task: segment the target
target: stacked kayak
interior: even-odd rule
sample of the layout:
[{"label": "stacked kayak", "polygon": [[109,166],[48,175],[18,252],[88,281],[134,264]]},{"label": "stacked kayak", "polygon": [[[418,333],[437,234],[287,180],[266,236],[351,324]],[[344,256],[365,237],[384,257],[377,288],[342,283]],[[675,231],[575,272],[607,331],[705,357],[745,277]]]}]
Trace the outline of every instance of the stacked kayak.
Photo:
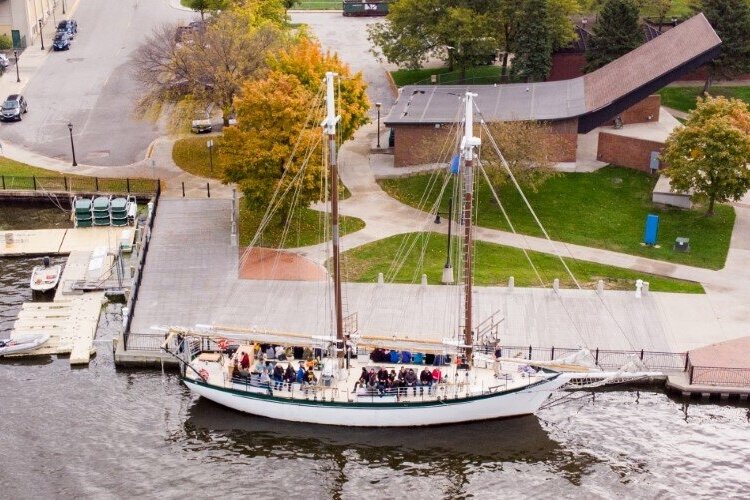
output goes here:
[{"label": "stacked kayak", "polygon": [[74,202],[74,211],[75,227],[91,227],[93,223],[92,208],[92,200],[87,198],[76,198]]},{"label": "stacked kayak", "polygon": [[119,197],[113,199],[110,204],[111,226],[126,226],[128,223],[128,212],[127,207],[128,203],[125,197]]},{"label": "stacked kayak", "polygon": [[111,197],[105,196],[99,196],[93,200],[93,226],[110,226],[110,207]]}]

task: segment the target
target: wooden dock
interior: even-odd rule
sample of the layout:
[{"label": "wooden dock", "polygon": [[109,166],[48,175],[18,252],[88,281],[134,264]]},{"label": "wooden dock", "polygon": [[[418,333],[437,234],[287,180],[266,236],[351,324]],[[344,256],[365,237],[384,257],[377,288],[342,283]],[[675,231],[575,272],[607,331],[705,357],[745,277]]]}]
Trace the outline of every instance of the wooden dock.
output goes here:
[{"label": "wooden dock", "polygon": [[90,251],[97,247],[105,247],[111,251],[116,251],[124,235],[132,246],[135,236],[134,227],[116,227],[108,226],[103,227],[56,229],[22,230],[0,231],[0,257],[53,255],[68,254],[74,251]]}]

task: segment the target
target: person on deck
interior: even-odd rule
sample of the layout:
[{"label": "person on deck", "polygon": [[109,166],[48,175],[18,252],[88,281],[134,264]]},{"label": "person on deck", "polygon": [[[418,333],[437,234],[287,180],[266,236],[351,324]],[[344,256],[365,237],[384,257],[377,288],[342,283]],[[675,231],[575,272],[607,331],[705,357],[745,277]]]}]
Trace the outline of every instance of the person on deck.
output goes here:
[{"label": "person on deck", "polygon": [[317,379],[312,368],[309,368],[305,375],[305,383],[309,385],[314,385],[317,381]]},{"label": "person on deck", "polygon": [[428,368],[424,367],[420,374],[419,378],[421,387],[420,388],[420,394],[424,394],[424,387],[428,387],[428,393],[429,395],[432,384],[432,374]]},{"label": "person on deck", "polygon": [[287,390],[291,391],[291,386],[296,380],[296,375],[295,371],[290,363],[287,367],[284,373],[284,381],[287,385]]},{"label": "person on deck", "polygon": [[360,377],[357,382],[355,382],[354,390],[351,392],[356,393],[358,388],[361,387],[366,387],[369,379],[369,375],[367,370],[364,366],[361,373]]},{"label": "person on deck", "polygon": [[275,383],[274,386],[276,390],[281,390],[283,385],[284,375],[284,370],[280,363],[277,363],[273,370],[273,379]]},{"label": "person on deck", "polygon": [[247,352],[243,352],[241,359],[240,364],[241,369],[246,373],[249,370],[250,362],[249,356]]},{"label": "person on deck", "polygon": [[[410,368],[405,376],[406,387],[413,387],[413,394],[416,395],[416,386],[418,381],[416,373],[415,374],[414,369]],[[406,392],[408,392],[408,388],[407,390]]]},{"label": "person on deck", "polygon": [[299,367],[296,373],[296,382],[301,383],[305,381],[306,372],[303,361],[299,361]]}]

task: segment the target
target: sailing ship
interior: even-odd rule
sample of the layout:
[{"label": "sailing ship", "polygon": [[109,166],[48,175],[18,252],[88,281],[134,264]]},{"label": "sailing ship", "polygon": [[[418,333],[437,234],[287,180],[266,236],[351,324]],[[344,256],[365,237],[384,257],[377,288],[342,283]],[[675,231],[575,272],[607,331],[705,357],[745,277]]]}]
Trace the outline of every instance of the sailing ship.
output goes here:
[{"label": "sailing ship", "polygon": [[[560,364],[545,366],[525,360],[504,360],[505,370],[492,353],[481,352],[472,306],[473,264],[474,163],[481,140],[473,132],[474,93],[466,92],[464,96],[465,114],[459,157],[463,189],[459,211],[463,242],[462,272],[459,281],[463,303],[461,324],[445,339],[413,339],[367,335],[347,326],[343,310],[339,223],[338,172],[336,146],[336,128],[338,120],[334,105],[334,72],[326,74],[326,116],[322,124],[328,145],[327,158],[331,190],[330,206],[332,257],[333,318],[329,334],[316,336],[231,326],[201,325],[191,328],[171,327],[162,347],[180,360],[182,380],[193,393],[224,406],[254,415],[289,421],[344,426],[377,427],[408,427],[448,424],[533,414],[556,391],[580,373],[559,370]],[[372,380],[373,374],[384,370],[412,374],[393,387],[381,380]],[[322,359],[311,377],[307,375],[315,361],[295,359],[293,349],[305,348],[319,354]],[[291,378],[271,378],[276,364],[291,364],[293,370],[302,372]],[[288,348],[281,362],[273,353],[264,359],[257,346],[261,344]],[[430,370],[434,376],[419,380],[420,373]],[[567,367],[580,372],[581,367]]]}]

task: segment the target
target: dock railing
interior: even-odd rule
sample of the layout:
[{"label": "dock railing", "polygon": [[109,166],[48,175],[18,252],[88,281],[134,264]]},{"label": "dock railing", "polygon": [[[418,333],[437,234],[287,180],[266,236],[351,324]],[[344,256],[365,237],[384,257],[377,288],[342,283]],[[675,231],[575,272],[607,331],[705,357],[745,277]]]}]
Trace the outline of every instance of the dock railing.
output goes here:
[{"label": "dock railing", "polygon": [[160,180],[137,178],[110,178],[75,176],[16,176],[0,175],[0,191],[26,191],[81,194],[88,193],[93,194],[97,193],[128,194],[151,196],[160,190]]},{"label": "dock railing", "polygon": [[[669,372],[684,372],[687,368],[687,353],[679,353],[641,350],[635,351],[600,349],[596,348],[589,350],[596,364],[603,369],[618,369],[635,359],[643,363],[648,369]],[[558,360],[581,351],[581,348],[556,347],[545,348],[529,346],[502,346],[502,357],[524,359],[534,361],[551,361]],[[494,347],[482,346],[478,348],[489,354],[494,352]]]},{"label": "dock railing", "polygon": [[[127,350],[130,337],[130,328],[135,309],[137,302],[139,290],[143,274],[143,269],[145,265],[154,224],[158,209],[161,192],[160,184],[157,180],[155,195],[153,199],[153,207],[146,221],[141,237],[141,243],[130,295],[127,302],[123,326],[123,349]],[[164,335],[151,335],[151,337],[161,338],[162,343],[164,339]],[[159,350],[161,343],[154,350]]]},{"label": "dock railing", "polygon": [[723,386],[730,387],[750,387],[750,369],[744,368],[718,367],[694,366],[690,364],[688,370],[689,385]]}]

